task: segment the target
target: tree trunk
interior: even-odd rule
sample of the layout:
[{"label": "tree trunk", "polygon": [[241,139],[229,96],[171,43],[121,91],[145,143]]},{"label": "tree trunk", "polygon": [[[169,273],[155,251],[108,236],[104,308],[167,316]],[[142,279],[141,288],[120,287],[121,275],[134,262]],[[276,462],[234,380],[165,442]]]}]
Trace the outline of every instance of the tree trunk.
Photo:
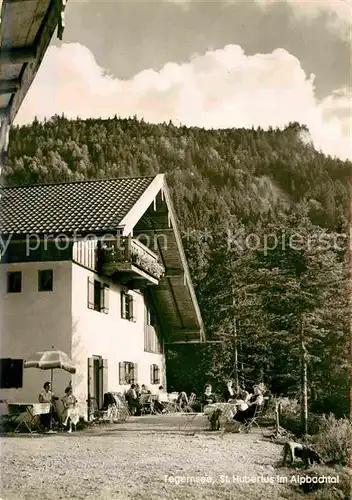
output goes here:
[{"label": "tree trunk", "polygon": [[277,402],[275,407],[276,425],[276,434],[279,435],[280,429],[280,412],[281,408],[280,403]]},{"label": "tree trunk", "polygon": [[301,372],[300,374],[301,382],[301,418],[302,434],[307,436],[308,432],[308,396],[307,385],[308,387],[307,378],[307,353],[304,341],[304,322],[303,317],[301,321],[300,344]]},{"label": "tree trunk", "polygon": [[234,287],[232,287],[233,309],[233,324],[234,346],[234,377],[235,379],[234,381],[236,392],[237,395],[239,392],[239,385],[238,364],[238,349],[237,328],[237,323],[235,305],[235,300]]},{"label": "tree trunk", "polygon": [[243,346],[241,341],[240,347],[241,361],[240,374],[241,384],[240,384],[243,390],[245,387],[245,379],[244,372],[243,355]]},{"label": "tree trunk", "polygon": [[234,380],[235,378],[234,383],[236,390],[236,394],[240,393],[239,392],[239,383],[238,362],[238,349],[237,328],[237,323],[236,319],[233,320],[234,334]]}]

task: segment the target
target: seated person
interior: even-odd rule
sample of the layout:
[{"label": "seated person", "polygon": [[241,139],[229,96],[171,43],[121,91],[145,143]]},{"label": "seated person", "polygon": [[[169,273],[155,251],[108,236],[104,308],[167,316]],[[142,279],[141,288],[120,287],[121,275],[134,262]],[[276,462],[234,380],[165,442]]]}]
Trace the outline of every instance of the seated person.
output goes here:
[{"label": "seated person", "polygon": [[244,422],[244,421],[253,417],[258,407],[260,407],[264,402],[263,392],[265,391],[265,386],[262,384],[253,386],[254,394],[250,398],[247,403],[247,408],[242,411],[239,407],[239,410],[234,417],[234,421],[235,420],[239,422]]},{"label": "seated person", "polygon": [[150,390],[149,390],[145,384],[143,384],[141,388],[141,395],[144,394],[151,394]]},{"label": "seated person", "polygon": [[141,413],[141,409],[139,401],[137,395],[136,390],[136,386],[135,384],[131,384],[130,388],[127,392],[126,394],[126,398],[130,412],[133,416],[134,413],[138,417]]},{"label": "seated person", "polygon": [[164,389],[163,386],[159,386],[158,390],[157,399],[154,404],[154,408],[158,411],[164,413],[165,413],[167,404],[169,403],[169,400],[168,395]]},{"label": "seated person", "polygon": [[72,387],[67,387],[65,390],[65,396],[61,399],[64,407],[63,420],[63,426],[67,426],[69,422],[69,425],[68,433],[72,433],[72,425],[77,425],[79,418],[78,413],[75,411],[77,403],[77,398],[73,394]]},{"label": "seated person", "polygon": [[213,412],[216,408],[213,405],[217,402],[217,398],[215,394],[212,391],[212,386],[208,383],[205,387],[204,394],[203,392],[201,403],[202,401],[203,408],[203,412],[210,417]]},{"label": "seated person", "polygon": [[212,386],[209,384],[208,383],[205,387],[204,393],[202,397],[202,402],[204,406],[210,405],[215,403],[217,400],[216,396],[212,391]]},{"label": "seated person", "polygon": [[248,409],[248,403],[250,399],[250,395],[246,390],[242,389],[240,389],[238,393],[236,395],[235,403],[238,411],[244,411]]},{"label": "seated person", "polygon": [[228,380],[226,386],[226,388],[223,394],[223,399],[224,397],[225,402],[232,402],[235,398],[235,393],[233,389],[233,384],[232,380]]},{"label": "seated person", "polygon": [[151,405],[151,400],[152,402],[151,395],[151,391],[147,389],[146,385],[144,383],[141,387],[141,391],[139,400],[142,407],[147,405],[149,408]]}]

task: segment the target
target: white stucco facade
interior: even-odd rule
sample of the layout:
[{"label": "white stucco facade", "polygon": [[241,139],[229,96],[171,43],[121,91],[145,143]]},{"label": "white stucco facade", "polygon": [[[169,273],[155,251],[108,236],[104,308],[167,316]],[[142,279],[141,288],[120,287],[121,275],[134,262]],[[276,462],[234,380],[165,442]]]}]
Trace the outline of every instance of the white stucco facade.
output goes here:
[{"label": "white stucco facade", "polygon": [[[97,276],[91,271],[79,265],[72,263],[72,356],[77,368],[77,373],[72,376],[73,390],[80,402],[85,403],[88,397],[88,359],[94,356],[101,356],[102,360],[107,360],[107,365],[102,375],[103,379],[104,392],[112,391],[123,392],[128,389],[129,385],[119,385],[119,362],[131,362],[138,366],[137,381],[140,385],[145,384],[155,394],[159,384],[151,385],[150,380],[150,364],[157,364],[161,370],[161,383],[166,384],[164,355],[144,351],[144,330],[146,323],[145,304],[144,295],[136,291],[129,291],[134,298],[135,306],[135,323],[121,317],[121,295],[122,287],[113,284],[107,280]],[[98,279],[109,286],[109,312],[106,314],[87,308],[87,285],[88,277]]]},{"label": "white stucco facade", "polygon": [[[88,358],[100,357],[104,365],[100,375],[100,383],[105,392],[109,391],[124,392],[129,385],[120,385],[119,374],[119,363],[124,362],[134,363],[137,367],[137,382],[141,385],[145,383],[152,392],[157,392],[158,384],[151,385],[150,373],[152,363],[160,367],[160,383],[166,385],[164,354],[158,354],[145,351],[144,333],[147,319],[144,294],[137,291],[128,291],[134,298],[134,321],[121,318],[121,295],[122,287],[98,276],[92,271],[71,261],[57,262],[33,262],[1,265],[0,325],[1,345],[1,358],[28,359],[33,352],[54,347],[67,353],[74,360],[77,371],[73,376],[59,370],[54,371],[54,392],[61,398],[64,394],[64,390],[71,379],[74,393],[78,398],[81,415],[87,417],[87,402],[89,394],[88,365]],[[31,368],[24,370],[22,389],[0,389],[0,398],[13,402],[37,402],[38,396],[45,381],[50,380],[50,372]],[[108,297],[109,305],[107,314],[88,307],[87,299],[88,291],[88,277],[109,285]],[[38,273],[40,269],[53,269],[53,291],[38,292]],[[7,272],[22,271],[22,289],[20,293],[7,293]]]},{"label": "white stucco facade", "polygon": [[[71,347],[72,325],[71,302],[72,262],[28,262],[27,263],[5,264],[0,265],[0,303],[0,350],[1,358],[28,359],[35,351],[48,350],[54,347],[69,354]],[[23,388],[17,389],[0,389],[0,398],[14,402],[37,402],[39,393],[46,381],[50,381],[50,372],[31,368],[24,370],[23,381]],[[53,291],[43,292],[38,292],[38,270],[44,270],[53,268]],[[7,272],[22,271],[22,288],[20,293],[7,293]],[[69,382],[70,375],[58,370],[54,374],[55,386],[61,389]]]}]

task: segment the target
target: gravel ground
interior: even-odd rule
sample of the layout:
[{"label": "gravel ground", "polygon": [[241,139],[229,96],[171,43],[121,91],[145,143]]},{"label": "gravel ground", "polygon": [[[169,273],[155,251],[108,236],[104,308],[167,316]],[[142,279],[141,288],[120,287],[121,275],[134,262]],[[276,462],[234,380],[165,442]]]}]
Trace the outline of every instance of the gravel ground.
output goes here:
[{"label": "gravel ground", "polygon": [[[141,499],[168,499],[256,500],[297,499],[301,497],[287,485],[281,484],[276,479],[280,472],[276,467],[280,457],[281,447],[263,440],[261,432],[253,431],[249,434],[213,433],[203,431],[195,426],[187,434],[165,417],[159,417],[157,421],[151,417],[133,418],[126,424],[114,424],[70,434],[6,437],[1,440],[1,483],[0,494],[2,500],[94,499],[98,500]],[[242,483],[245,477],[258,482],[250,484]],[[183,478],[186,483],[174,484]]]}]

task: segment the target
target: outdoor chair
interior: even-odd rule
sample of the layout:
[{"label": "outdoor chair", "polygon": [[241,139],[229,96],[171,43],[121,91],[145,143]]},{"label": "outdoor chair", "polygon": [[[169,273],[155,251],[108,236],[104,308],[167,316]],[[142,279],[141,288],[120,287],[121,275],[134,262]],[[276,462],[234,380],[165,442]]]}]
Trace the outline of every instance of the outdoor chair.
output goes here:
[{"label": "outdoor chair", "polygon": [[108,410],[106,409],[99,409],[97,402],[95,398],[89,398],[89,421],[97,423],[101,423],[105,422],[109,420],[108,415]]},{"label": "outdoor chair", "polygon": [[259,406],[256,407],[254,415],[250,418],[245,420],[243,424],[240,427],[240,431],[244,431],[245,433],[249,433],[253,426],[260,428],[260,424],[259,424],[258,420],[263,416],[265,408],[265,402]]},{"label": "outdoor chair", "polygon": [[151,394],[142,394],[140,398],[141,412],[142,415],[147,414],[145,413],[153,414],[155,413],[154,408],[154,403]]},{"label": "outdoor chair", "polygon": [[26,415],[26,407],[21,405],[7,403],[7,413],[5,416],[5,426],[8,431],[12,432],[16,432],[22,427],[27,427],[24,422]]},{"label": "outdoor chair", "polygon": [[179,425],[180,430],[186,430],[191,427],[197,415],[200,415],[200,413],[192,412],[183,412],[185,413],[181,413],[182,423],[181,421],[180,427]]},{"label": "outdoor chair", "polygon": [[109,405],[105,408],[99,410],[96,400],[93,398],[91,398],[90,403],[89,416],[89,420],[97,424],[113,423],[113,422],[118,420],[118,414],[116,405]]},{"label": "outdoor chair", "polygon": [[192,393],[189,398],[187,406],[182,409],[181,411],[181,415],[182,421],[180,427],[179,425],[180,430],[187,430],[191,427],[194,422],[195,419],[199,413],[195,412],[193,407],[196,402],[196,394]]},{"label": "outdoor chair", "polygon": [[117,421],[127,421],[129,417],[129,411],[127,403],[124,397],[121,393],[113,392],[111,393],[115,401],[115,403],[112,410]]},{"label": "outdoor chair", "polygon": [[193,408],[196,402],[196,394],[192,392],[189,398],[188,403],[185,407],[181,410],[187,413],[194,413],[194,408]]},{"label": "outdoor chair", "polygon": [[171,413],[175,412],[173,403],[164,401],[160,402],[162,406],[162,410],[159,406],[159,402],[157,399],[153,401],[154,414],[159,415]]}]

